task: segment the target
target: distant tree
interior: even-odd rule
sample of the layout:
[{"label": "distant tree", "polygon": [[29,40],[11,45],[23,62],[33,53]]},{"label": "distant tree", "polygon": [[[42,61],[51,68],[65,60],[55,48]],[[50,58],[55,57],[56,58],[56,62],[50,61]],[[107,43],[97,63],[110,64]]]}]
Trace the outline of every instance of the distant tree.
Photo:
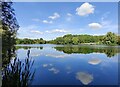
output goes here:
[{"label": "distant tree", "polygon": [[67,44],[72,44],[72,37],[74,37],[70,34],[66,34],[68,35],[63,36],[64,40],[64,43]]},{"label": "distant tree", "polygon": [[64,38],[63,37],[59,37],[57,38],[56,38],[55,42],[56,40],[56,44],[64,44]]},{"label": "distant tree", "polygon": [[103,43],[107,45],[113,45],[117,44],[117,35],[115,33],[109,32],[103,37]]},{"label": "distant tree", "polygon": [[117,40],[117,44],[120,45],[120,36],[118,36]]},{"label": "distant tree", "polygon": [[79,38],[77,37],[73,37],[72,39],[72,43],[76,45],[77,44],[79,43]]}]

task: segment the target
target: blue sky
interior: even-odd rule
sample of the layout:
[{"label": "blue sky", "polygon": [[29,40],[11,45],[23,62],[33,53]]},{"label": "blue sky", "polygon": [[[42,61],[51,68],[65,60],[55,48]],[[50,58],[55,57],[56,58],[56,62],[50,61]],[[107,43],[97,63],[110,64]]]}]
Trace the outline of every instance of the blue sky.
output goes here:
[{"label": "blue sky", "polygon": [[118,27],[117,29],[118,21],[118,6],[117,8],[118,3],[116,2],[93,2],[51,2],[50,3],[46,2],[15,2],[13,5],[14,10],[15,8],[16,17],[20,26],[17,37],[20,38],[32,38],[30,39],[39,38],[43,38],[47,40],[50,40],[60,36],[62,36],[66,34],[82,34],[99,35],[103,35],[110,31],[116,33],[118,33]]}]

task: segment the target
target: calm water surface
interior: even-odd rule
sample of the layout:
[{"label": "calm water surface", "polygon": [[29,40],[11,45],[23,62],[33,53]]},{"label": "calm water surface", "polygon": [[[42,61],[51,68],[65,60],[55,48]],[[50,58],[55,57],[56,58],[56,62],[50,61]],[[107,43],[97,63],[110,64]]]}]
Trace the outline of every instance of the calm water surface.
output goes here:
[{"label": "calm water surface", "polygon": [[26,58],[28,49],[30,49],[31,52],[30,57],[35,60],[35,62],[33,66],[33,69],[36,69],[35,76],[32,84],[35,85],[117,85],[118,83],[118,55],[120,52],[117,47],[98,46],[87,46],[83,45],[77,46],[71,46],[55,45],[45,44],[39,45],[35,44],[37,45],[17,45],[17,51],[16,49],[17,55],[22,61]]}]

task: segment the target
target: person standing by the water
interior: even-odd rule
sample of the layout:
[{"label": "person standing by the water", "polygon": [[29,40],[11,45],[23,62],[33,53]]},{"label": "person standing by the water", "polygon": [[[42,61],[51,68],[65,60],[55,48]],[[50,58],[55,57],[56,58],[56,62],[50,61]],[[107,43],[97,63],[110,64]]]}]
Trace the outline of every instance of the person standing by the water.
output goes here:
[{"label": "person standing by the water", "polygon": [[27,55],[29,59],[30,51],[31,50],[28,50]]}]

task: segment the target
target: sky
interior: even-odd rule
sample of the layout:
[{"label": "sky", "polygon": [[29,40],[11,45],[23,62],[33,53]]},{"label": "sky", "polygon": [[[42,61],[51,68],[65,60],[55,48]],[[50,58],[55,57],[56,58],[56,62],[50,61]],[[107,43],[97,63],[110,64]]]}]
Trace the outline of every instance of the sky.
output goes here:
[{"label": "sky", "polygon": [[116,2],[14,2],[13,7],[15,10],[16,17],[18,22],[20,26],[17,37],[20,38],[26,38],[37,39],[42,38],[46,40],[49,40],[54,39],[57,37],[62,36],[68,34],[81,34],[100,35],[104,35],[108,32],[111,32],[118,33],[118,3]]}]

